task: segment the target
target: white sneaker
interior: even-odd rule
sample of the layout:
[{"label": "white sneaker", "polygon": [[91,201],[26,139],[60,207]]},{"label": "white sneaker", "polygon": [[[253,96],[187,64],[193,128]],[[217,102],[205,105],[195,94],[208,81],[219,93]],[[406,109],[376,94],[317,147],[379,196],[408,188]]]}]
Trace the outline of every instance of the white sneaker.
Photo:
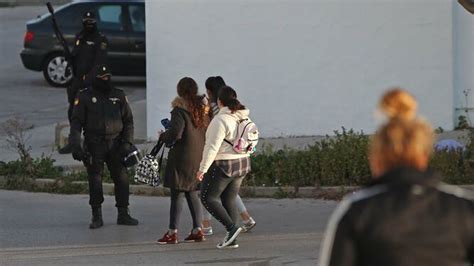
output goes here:
[{"label": "white sneaker", "polygon": [[213,228],[211,227],[206,227],[202,228],[202,231],[205,236],[209,236],[213,235]]},{"label": "white sneaker", "polygon": [[248,232],[253,229],[256,225],[256,222],[255,221],[251,216],[248,221],[245,223],[243,223],[242,228],[243,228],[243,232]]}]

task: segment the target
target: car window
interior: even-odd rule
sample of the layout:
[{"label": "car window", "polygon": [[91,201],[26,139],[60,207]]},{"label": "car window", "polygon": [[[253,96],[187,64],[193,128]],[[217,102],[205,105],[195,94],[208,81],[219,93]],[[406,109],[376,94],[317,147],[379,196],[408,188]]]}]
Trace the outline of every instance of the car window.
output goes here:
[{"label": "car window", "polygon": [[121,5],[106,5],[98,7],[97,12],[97,22],[99,30],[103,31],[107,30],[116,31],[121,31],[123,30],[122,23],[122,9]]},{"label": "car window", "polygon": [[129,7],[129,11],[131,22],[132,30],[135,32],[145,32],[145,10],[144,6],[134,5],[130,5]]},{"label": "car window", "polygon": [[88,7],[89,6],[81,5],[72,5],[60,11],[59,10],[57,14],[56,15],[57,20],[60,27],[82,27],[82,17]]}]

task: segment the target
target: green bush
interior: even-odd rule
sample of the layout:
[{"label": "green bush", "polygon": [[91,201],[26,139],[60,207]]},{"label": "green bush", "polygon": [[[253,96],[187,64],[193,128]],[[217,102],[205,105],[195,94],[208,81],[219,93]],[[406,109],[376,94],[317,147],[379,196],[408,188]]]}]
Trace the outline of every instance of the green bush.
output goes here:
[{"label": "green bush", "polygon": [[[358,186],[366,184],[370,181],[371,175],[368,160],[369,137],[362,132],[342,128],[340,132],[336,130],[334,136],[328,136],[300,151],[286,148],[274,152],[264,146],[264,151],[252,157],[252,171],[246,181],[245,185],[264,186],[292,186],[296,188],[306,186]],[[443,176],[443,181],[452,184],[474,184],[474,131],[470,131],[469,140],[465,151],[439,151],[434,153],[429,166]]]},{"label": "green bush", "polygon": [[[280,150],[274,151],[271,146],[263,147],[261,152],[251,157],[252,165],[252,171],[244,181],[246,186],[275,186],[279,187],[290,186],[294,187],[297,195],[299,187],[312,186],[360,186],[368,183],[371,177],[367,154],[369,143],[369,137],[362,132],[343,129],[335,132],[334,136],[327,136],[302,150],[296,150],[286,147]],[[72,183],[76,181],[88,181],[86,171],[78,171],[66,174],[59,168],[54,166],[54,160],[48,157],[42,156],[41,158],[23,161],[19,160],[0,164],[0,176],[6,177],[1,187],[8,189],[19,189],[31,191],[40,191],[60,193],[83,193],[87,191],[87,185]],[[445,182],[452,184],[474,184],[474,131],[471,131],[465,151],[437,151],[431,158],[430,167],[442,175]],[[56,180],[45,187],[37,187],[33,178],[48,178]],[[104,167],[103,183],[113,183],[109,171]],[[130,178],[130,184],[135,184],[133,180],[134,173],[133,169],[128,171]],[[276,196],[281,197],[293,196],[281,190]],[[166,161],[161,169],[165,169]]]},{"label": "green bush", "polygon": [[56,178],[62,174],[62,169],[58,167],[54,166],[54,160],[49,157],[45,156],[40,157],[30,161],[26,161],[18,160],[8,162],[0,165],[0,176],[28,176],[32,178],[49,178],[53,179]]},{"label": "green bush", "polygon": [[369,138],[361,132],[357,132],[343,128],[341,132],[335,131],[335,136],[327,136],[322,140],[315,143],[309,146],[304,150],[295,150],[287,148],[273,152],[268,149],[252,158],[252,171],[246,184],[255,185],[282,186],[293,186],[296,188],[304,186],[330,186],[343,185],[348,186],[361,185],[367,182],[370,178],[370,172],[367,157]]}]

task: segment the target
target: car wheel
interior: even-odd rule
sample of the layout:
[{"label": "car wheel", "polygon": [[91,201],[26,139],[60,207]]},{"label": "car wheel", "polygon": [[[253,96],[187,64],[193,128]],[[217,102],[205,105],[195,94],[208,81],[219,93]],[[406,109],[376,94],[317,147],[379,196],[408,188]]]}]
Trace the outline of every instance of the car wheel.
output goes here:
[{"label": "car wheel", "polygon": [[53,54],[48,56],[43,65],[43,73],[44,77],[48,83],[52,86],[57,87],[67,87],[71,83],[72,79],[72,70],[70,64],[69,66],[64,56],[60,54]]}]

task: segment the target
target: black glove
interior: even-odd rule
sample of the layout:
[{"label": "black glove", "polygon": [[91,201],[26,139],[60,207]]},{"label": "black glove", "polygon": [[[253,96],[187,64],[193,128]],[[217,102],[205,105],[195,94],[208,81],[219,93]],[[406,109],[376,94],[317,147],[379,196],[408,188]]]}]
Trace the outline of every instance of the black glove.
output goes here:
[{"label": "black glove", "polygon": [[132,145],[131,143],[127,142],[121,142],[119,146],[119,153],[122,157],[126,156],[130,152]]},{"label": "black glove", "polygon": [[74,148],[72,152],[73,159],[79,161],[87,162],[88,160],[89,155],[83,149],[79,147],[80,148]]}]

